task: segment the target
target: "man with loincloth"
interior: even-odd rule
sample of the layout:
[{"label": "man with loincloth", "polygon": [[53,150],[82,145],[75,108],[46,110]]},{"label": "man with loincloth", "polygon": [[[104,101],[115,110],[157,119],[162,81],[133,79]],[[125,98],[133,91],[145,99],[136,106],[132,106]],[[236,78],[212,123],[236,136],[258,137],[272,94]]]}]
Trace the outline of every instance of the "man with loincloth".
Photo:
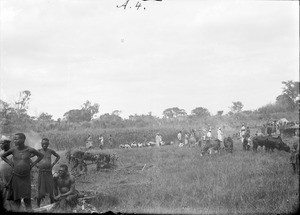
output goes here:
[{"label": "man with loincloth", "polygon": [[[10,149],[6,152],[0,157],[13,168],[13,170],[8,189],[8,195],[7,199],[13,201],[15,206],[16,206],[16,210],[20,210],[21,204],[21,199],[23,198],[25,205],[27,211],[32,211],[31,200],[31,179],[30,175],[32,167],[36,165],[43,158],[43,154],[39,152],[33,148],[25,145],[25,141],[26,137],[23,133],[18,133],[14,135],[14,140],[15,148]],[[13,155],[13,161],[11,161],[7,158],[9,155]],[[37,158],[34,162],[30,158],[35,155]]]},{"label": "man with loincloth", "polygon": [[[49,195],[50,200],[51,204],[54,203],[54,199],[53,180],[52,170],[53,166],[57,163],[60,158],[60,156],[53,150],[48,148],[49,144],[49,139],[45,138],[43,138],[41,144],[42,145],[42,149],[37,150],[42,153],[44,156],[43,158],[37,166],[39,170],[38,179],[38,189],[37,206],[40,207],[41,200],[45,197],[46,193],[50,194]],[[56,157],[55,161],[52,163],[51,157],[52,155]]]},{"label": "man with loincloth", "polygon": [[53,206],[52,212],[72,212],[72,209],[77,206],[77,201],[78,197],[80,197],[79,193],[75,188],[75,182],[74,178],[68,171],[68,166],[64,164],[62,164],[59,169],[58,174],[55,174],[53,180],[54,178],[54,192],[55,196],[54,198],[57,202],[56,201],[54,208]]},{"label": "man with loincloth", "polygon": [[[9,182],[11,177],[12,171],[12,167],[3,161],[0,161],[0,181],[1,191],[3,203],[4,208],[8,210],[11,210],[11,206],[9,201],[6,201],[7,195],[7,190]],[[11,141],[10,138],[6,137],[7,136],[2,136],[2,137],[0,140],[1,149],[3,152],[1,151],[1,154],[9,150],[11,148],[10,145]]]}]

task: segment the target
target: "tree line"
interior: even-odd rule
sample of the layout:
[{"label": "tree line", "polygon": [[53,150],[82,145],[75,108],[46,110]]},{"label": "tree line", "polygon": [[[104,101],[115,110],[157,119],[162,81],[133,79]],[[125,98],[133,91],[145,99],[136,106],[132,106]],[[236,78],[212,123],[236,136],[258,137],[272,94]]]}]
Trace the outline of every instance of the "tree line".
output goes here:
[{"label": "tree line", "polygon": [[21,92],[18,98],[14,103],[10,104],[4,101],[0,100],[0,134],[8,134],[17,131],[27,131],[32,130],[38,132],[53,130],[69,130],[95,128],[105,129],[110,128],[148,127],[154,127],[173,124],[190,124],[205,120],[209,121],[216,117],[229,117],[237,119],[245,117],[256,118],[264,120],[268,120],[272,114],[292,112],[299,112],[299,82],[290,81],[283,81],[282,93],[278,95],[274,103],[267,104],[255,110],[243,110],[243,105],[241,101],[236,101],[229,107],[230,111],[225,115],[223,110],[218,111],[216,115],[212,115],[206,107],[195,107],[189,115],[185,110],[178,107],[167,108],[163,113],[163,118],[153,116],[151,112],[147,114],[137,115],[139,114],[130,115],[127,120],[120,117],[121,111],[116,109],[111,113],[106,113],[102,115],[98,116],[100,104],[96,103],[93,104],[89,101],[84,102],[82,106],[78,109],[73,109],[68,111],[64,114],[62,119],[54,120],[51,114],[43,112],[37,117],[29,116],[27,112],[29,105],[31,93],[28,89]]}]

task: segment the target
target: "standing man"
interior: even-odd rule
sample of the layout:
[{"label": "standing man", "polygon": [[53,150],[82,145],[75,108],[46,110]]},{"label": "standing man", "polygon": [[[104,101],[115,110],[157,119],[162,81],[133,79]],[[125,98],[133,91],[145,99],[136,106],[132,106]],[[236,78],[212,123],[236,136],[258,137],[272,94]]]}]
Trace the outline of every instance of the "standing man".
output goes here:
[{"label": "standing man", "polygon": [[102,149],[103,149],[104,143],[104,138],[102,134],[99,136],[99,140],[100,144],[99,142],[99,148]]},{"label": "standing man", "polygon": [[72,209],[76,206],[78,197],[79,197],[79,193],[75,188],[75,180],[73,176],[68,172],[68,166],[64,164],[62,164],[59,169],[58,174],[54,175],[54,188],[55,200],[58,201],[58,202],[54,208],[54,210],[65,212],[72,212]]},{"label": "standing man", "polygon": [[[4,202],[3,205],[7,210],[11,210],[11,206],[9,201],[6,201],[7,195],[7,186],[10,180],[12,172],[12,167],[6,163],[2,161],[0,161],[1,163],[0,179],[1,187],[1,193],[3,201]],[[2,136],[1,140],[0,138],[1,149],[4,152],[1,152],[1,154],[8,151],[10,149],[10,145],[11,141],[8,137]]]},{"label": "standing man", "polygon": [[93,142],[91,134],[89,134],[86,142],[86,148],[88,149],[93,148]]},{"label": "standing man", "polygon": [[113,139],[111,133],[109,136],[109,141],[108,139],[110,147],[111,148],[113,148]]},{"label": "standing man", "polygon": [[180,130],[178,134],[177,133],[177,137],[178,139],[180,145],[182,141],[182,132]]},{"label": "standing man", "polygon": [[161,138],[159,133],[157,133],[155,138],[156,142],[156,146],[160,146],[160,144]]},{"label": "standing man", "polygon": [[217,132],[217,136],[219,143],[220,141],[220,146],[222,142],[223,144],[223,133],[221,129],[221,127],[219,127]]},{"label": "standing man", "polygon": [[[15,147],[5,152],[1,157],[1,158],[13,168],[13,171],[9,186],[8,200],[12,200],[16,206],[18,210],[20,210],[21,204],[21,199],[23,198],[25,205],[27,211],[32,211],[31,198],[31,171],[32,167],[36,165],[42,159],[44,155],[33,148],[25,145],[25,141],[26,137],[23,133],[17,133],[14,137],[14,141]],[[6,158],[10,155],[14,156],[13,157],[13,162]],[[30,158],[34,156],[38,156],[36,160],[32,162]]]},{"label": "standing man", "polygon": [[245,136],[246,129],[244,123],[243,123],[240,131],[240,135],[242,144],[243,144]]},{"label": "standing man", "polygon": [[211,127],[207,133],[206,137],[207,138],[205,139],[210,141],[212,137],[211,131]]},{"label": "standing man", "polygon": [[[38,179],[38,189],[37,206],[40,207],[41,200],[45,197],[46,193],[50,194],[49,195],[50,200],[51,204],[54,203],[53,186],[53,179],[52,170],[53,166],[57,163],[60,158],[60,156],[53,150],[48,148],[49,144],[49,139],[45,138],[43,138],[41,143],[42,147],[42,149],[37,150],[42,153],[44,156],[43,158],[37,166],[39,170]],[[56,157],[55,161],[52,163],[51,157],[52,155]]]},{"label": "standing man", "polygon": [[185,134],[185,145],[187,145],[188,144],[189,134],[187,131]]}]

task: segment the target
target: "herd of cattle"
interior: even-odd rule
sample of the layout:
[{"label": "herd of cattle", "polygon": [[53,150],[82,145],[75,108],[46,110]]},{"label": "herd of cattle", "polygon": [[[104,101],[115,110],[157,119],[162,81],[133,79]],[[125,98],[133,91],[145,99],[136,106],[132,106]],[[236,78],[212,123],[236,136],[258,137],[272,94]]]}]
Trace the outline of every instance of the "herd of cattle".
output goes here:
[{"label": "herd of cattle", "polygon": [[[259,146],[265,149],[266,152],[271,152],[275,150],[273,149],[282,150],[288,152],[290,151],[290,147],[285,143],[282,140],[280,136],[276,137],[270,135],[266,136],[256,136],[249,138],[244,138],[241,143],[244,150],[249,150],[251,149],[256,152]],[[201,156],[207,152],[211,153],[213,152],[218,153],[222,148],[228,152],[233,152],[233,140],[238,138],[235,134],[231,137],[225,137],[222,144],[218,139],[204,140],[200,139],[191,143],[189,140],[188,144],[182,144],[184,143],[179,144],[179,147],[185,146],[192,147],[201,147]],[[158,146],[155,142],[151,142],[144,143],[138,143],[134,142],[130,144],[123,144],[119,145],[119,148],[130,149],[148,147],[153,147]],[[159,146],[171,145],[175,143],[172,141],[168,143],[161,142]]]},{"label": "herd of cattle", "polygon": [[87,166],[91,164],[96,164],[96,168],[98,172],[101,169],[109,168],[110,166],[115,165],[115,163],[118,159],[117,155],[115,154],[101,153],[95,153],[88,151],[85,149],[76,149],[72,150],[68,150],[65,155],[67,160],[70,165],[72,165],[71,172],[82,174],[80,173],[85,173],[88,171]]},{"label": "herd of cattle", "polygon": [[[207,153],[210,154],[216,153],[220,154],[221,151],[232,153],[234,144],[233,138],[237,140],[242,144],[240,144],[245,151],[252,149],[255,153],[258,149],[258,147],[264,148],[266,152],[273,152],[275,149],[290,152],[290,148],[287,144],[283,142],[280,136],[276,137],[269,135],[262,136],[256,136],[242,139],[242,140],[235,136],[229,137],[225,137],[222,143],[219,139],[214,139],[204,140],[202,139],[189,141],[188,144],[179,143],[179,146],[196,147],[200,147],[200,157]],[[87,166],[90,164],[96,164],[96,169],[98,170],[108,168],[114,165],[118,158],[116,154],[100,153],[94,153],[90,151],[85,148],[80,148],[67,151],[65,155],[69,164],[72,165],[71,172],[78,170],[82,173],[87,173]],[[119,145],[119,148],[130,149],[137,148],[161,146],[171,145],[175,145],[173,141],[169,142],[170,143],[161,142],[158,144],[152,141],[145,143],[138,143],[134,142],[130,144]]]}]

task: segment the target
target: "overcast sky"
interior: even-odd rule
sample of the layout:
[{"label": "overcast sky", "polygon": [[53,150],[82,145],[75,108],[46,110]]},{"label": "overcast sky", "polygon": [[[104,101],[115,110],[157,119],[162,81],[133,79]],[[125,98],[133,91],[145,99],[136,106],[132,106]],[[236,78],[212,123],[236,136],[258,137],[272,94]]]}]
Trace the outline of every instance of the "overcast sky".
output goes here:
[{"label": "overcast sky", "polygon": [[126,0],[1,0],[1,44],[0,99],[10,103],[17,99],[20,91],[30,90],[32,94],[29,106],[29,114],[35,116],[43,112],[53,115],[54,119],[61,118],[67,110],[78,109],[87,100],[100,105],[99,114],[111,113],[115,110],[121,110],[124,118],[136,114],[151,114],[161,117],[164,110],[173,107],[184,109],[189,114],[195,107],[205,107],[214,115],[219,109],[228,112],[232,102],[241,101],[244,105],[244,110],[254,110],[275,100],[282,91],[282,81],[292,80],[299,81],[299,1],[211,1],[181,0],[139,1],[142,5],[139,9],[135,7],[137,0],[129,0],[126,9],[116,7],[124,4]]}]

